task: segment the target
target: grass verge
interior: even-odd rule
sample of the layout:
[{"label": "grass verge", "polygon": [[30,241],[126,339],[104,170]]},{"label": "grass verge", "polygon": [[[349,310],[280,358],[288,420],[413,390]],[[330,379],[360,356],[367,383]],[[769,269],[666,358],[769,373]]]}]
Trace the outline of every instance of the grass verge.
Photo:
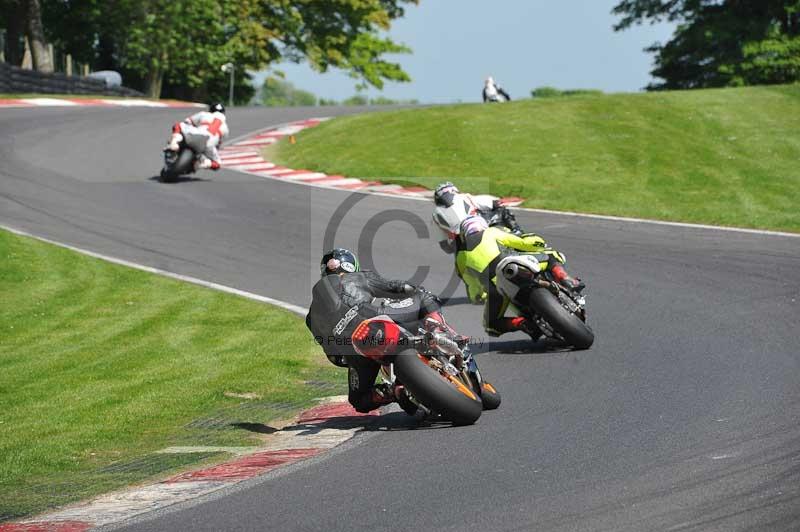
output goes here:
[{"label": "grass verge", "polygon": [[402,184],[414,183],[430,187],[447,178],[469,191],[523,197],[528,207],[800,232],[800,127],[800,85],[632,94],[590,95],[522,101],[499,105],[455,105],[336,118],[297,135],[296,145],[284,140],[270,148],[271,159],[288,166]]},{"label": "grass verge", "polygon": [[297,316],[267,305],[97,260],[51,245],[0,231],[0,474],[0,521],[35,513],[203,461],[223,458],[212,453],[176,455],[154,453],[170,445],[235,446],[257,445],[258,432],[269,432],[268,421],[290,417],[318,397],[346,390],[345,376],[326,361]]}]

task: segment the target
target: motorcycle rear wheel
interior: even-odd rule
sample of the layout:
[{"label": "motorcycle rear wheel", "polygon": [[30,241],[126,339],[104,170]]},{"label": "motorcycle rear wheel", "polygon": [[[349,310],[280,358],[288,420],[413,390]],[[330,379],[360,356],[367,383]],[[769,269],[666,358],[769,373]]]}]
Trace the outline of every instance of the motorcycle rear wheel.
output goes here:
[{"label": "motorcycle rear wheel", "polygon": [[398,354],[394,363],[394,368],[397,376],[402,383],[419,402],[456,425],[469,425],[475,423],[482,413],[483,407],[481,400],[470,388],[465,385],[456,377],[442,375],[438,370],[432,367],[414,349],[408,349]]},{"label": "motorcycle rear wheel", "polygon": [[161,180],[164,182],[175,182],[182,175],[192,173],[194,169],[194,164],[195,154],[190,148],[183,148],[179,154],[174,164],[169,167],[164,168],[161,173]]},{"label": "motorcycle rear wheel", "polygon": [[579,317],[569,312],[547,288],[538,288],[531,291],[529,302],[531,309],[538,314],[569,344],[578,349],[588,349],[594,343],[594,333]]}]

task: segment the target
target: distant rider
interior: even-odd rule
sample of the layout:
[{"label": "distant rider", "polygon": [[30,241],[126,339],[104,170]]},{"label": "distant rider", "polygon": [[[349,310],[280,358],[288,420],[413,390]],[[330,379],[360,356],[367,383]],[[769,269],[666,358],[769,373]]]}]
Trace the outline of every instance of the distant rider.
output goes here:
[{"label": "distant rider", "polygon": [[458,188],[451,182],[444,182],[437,186],[434,193],[434,204],[433,221],[438,228],[441,234],[439,245],[446,253],[453,254],[457,250],[458,234],[461,223],[469,216],[479,214],[490,220],[490,224],[504,227],[516,234],[522,234],[522,230],[517,222],[513,213],[496,198],[486,195],[472,195],[460,192]]},{"label": "distant rider", "polygon": [[510,301],[500,293],[496,287],[495,269],[501,260],[515,251],[533,252],[535,257],[553,276],[562,285],[575,292],[580,292],[585,286],[581,280],[569,276],[564,268],[565,258],[561,253],[547,246],[546,242],[538,235],[528,234],[518,236],[496,227],[489,227],[487,222],[482,216],[471,216],[462,222],[459,237],[459,248],[456,258],[456,270],[466,286],[468,296],[473,303],[481,303],[485,293],[484,327],[489,336],[498,336],[507,332],[520,331],[528,333],[535,341],[542,334],[534,322],[524,317],[504,317]]},{"label": "distant rider", "polygon": [[506,101],[512,101],[508,93],[496,84],[492,77],[488,77],[485,82],[482,95],[483,97],[483,102],[495,103],[503,101],[500,98],[501,95]]},{"label": "distant rider", "polygon": [[[342,367],[348,367],[349,401],[357,411],[365,413],[401,398],[401,389],[392,389],[387,386],[376,386],[375,382],[381,364],[355,353],[350,340],[352,333],[362,320],[381,315],[387,315],[400,324],[410,328],[409,324],[432,318],[451,331],[440,312],[441,304],[438,297],[424,289],[415,287],[404,281],[386,280],[373,271],[361,271],[355,254],[345,249],[337,248],[323,255],[320,265],[321,278],[312,289],[312,301],[306,320],[307,325],[331,362]],[[410,405],[402,405],[407,412]]]},{"label": "distant rider", "polygon": [[199,112],[174,125],[172,129],[172,135],[168,143],[167,149],[178,152],[182,140],[199,156],[195,168],[217,170],[221,167],[221,161],[218,150],[221,146],[223,139],[230,133],[226,120],[224,104],[216,103],[209,106],[208,111]]}]

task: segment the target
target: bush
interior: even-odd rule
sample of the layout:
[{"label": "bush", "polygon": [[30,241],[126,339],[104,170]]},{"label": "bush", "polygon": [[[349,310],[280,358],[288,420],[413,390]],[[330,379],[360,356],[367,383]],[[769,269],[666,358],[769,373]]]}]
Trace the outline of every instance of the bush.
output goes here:
[{"label": "bush", "polygon": [[363,106],[369,104],[368,98],[363,95],[357,94],[346,99],[342,103],[342,105],[349,106]]},{"label": "bush", "polygon": [[603,94],[603,91],[596,89],[573,89],[563,90],[548,86],[544,86],[536,88],[531,91],[531,96],[534,98],[546,98],[585,95],[599,95]]},{"label": "bush", "polygon": [[548,86],[545,86],[536,88],[531,91],[531,96],[535,98],[542,98],[557,97],[562,96],[562,91],[556,88]]}]

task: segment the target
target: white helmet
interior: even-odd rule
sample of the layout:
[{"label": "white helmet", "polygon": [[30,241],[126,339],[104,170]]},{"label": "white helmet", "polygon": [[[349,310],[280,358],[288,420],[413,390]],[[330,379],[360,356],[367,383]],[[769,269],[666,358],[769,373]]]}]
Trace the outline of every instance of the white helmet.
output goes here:
[{"label": "white helmet", "polygon": [[452,241],[457,239],[460,229],[461,223],[466,219],[478,212],[478,206],[475,202],[472,197],[466,194],[458,194],[452,196],[448,202],[440,202],[434,209],[432,217],[434,224],[442,233],[442,240]]}]

